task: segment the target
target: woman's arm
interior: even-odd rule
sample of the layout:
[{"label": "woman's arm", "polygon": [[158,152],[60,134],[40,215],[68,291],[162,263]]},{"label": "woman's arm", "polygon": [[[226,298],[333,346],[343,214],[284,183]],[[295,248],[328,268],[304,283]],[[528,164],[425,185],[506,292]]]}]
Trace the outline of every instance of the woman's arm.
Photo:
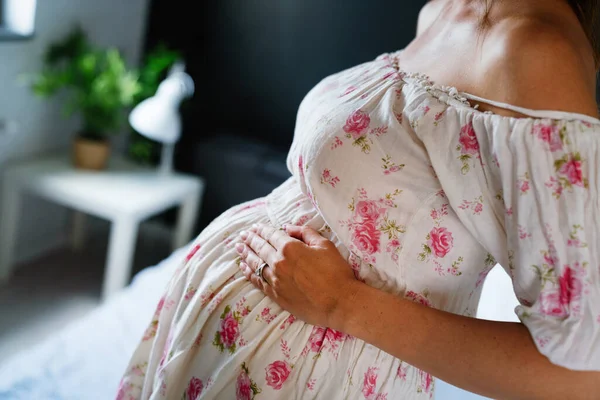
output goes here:
[{"label": "woman's arm", "polygon": [[[538,352],[527,329],[521,324],[487,321],[464,317],[425,307],[373,288],[355,280],[348,265],[333,245],[312,229],[304,227],[287,227],[285,232],[269,227],[261,226],[242,234],[245,244],[237,247],[242,257],[240,267],[248,279],[281,306],[306,322],[339,330],[365,341],[382,350],[455,386],[496,399],[600,399],[600,372],[575,372],[554,365]],[[265,283],[253,273],[263,259],[269,266],[264,271]]]},{"label": "woman's arm", "polygon": [[527,329],[521,324],[480,320],[452,314],[420,305],[354,281],[347,286],[348,293],[339,295],[339,302],[331,314],[331,327],[361,339],[455,386],[496,399],[600,399],[600,372],[575,372],[554,365],[539,353]]}]

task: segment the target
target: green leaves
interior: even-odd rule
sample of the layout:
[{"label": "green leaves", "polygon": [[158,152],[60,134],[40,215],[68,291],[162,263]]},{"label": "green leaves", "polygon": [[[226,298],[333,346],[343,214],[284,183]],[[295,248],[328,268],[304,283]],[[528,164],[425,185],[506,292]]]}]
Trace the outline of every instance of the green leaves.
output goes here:
[{"label": "green leaves", "polygon": [[142,67],[139,72],[139,76],[140,90],[136,99],[136,103],[154,95],[160,83],[166,76],[167,71],[181,58],[181,55],[176,51],[168,49],[164,44],[159,44],[155,49],[148,54]]},{"label": "green leaves", "polygon": [[46,52],[44,69],[39,73],[29,77],[28,82],[33,93],[40,98],[49,98],[63,91],[67,93],[64,114],[67,118],[75,114],[81,114],[83,121],[82,135],[92,139],[102,139],[109,134],[116,134],[126,120],[125,109],[133,104],[141,90],[137,71],[128,69],[124,60],[118,50],[113,48],[105,49],[93,47],[81,27],[76,27],[66,38],[51,45]]}]

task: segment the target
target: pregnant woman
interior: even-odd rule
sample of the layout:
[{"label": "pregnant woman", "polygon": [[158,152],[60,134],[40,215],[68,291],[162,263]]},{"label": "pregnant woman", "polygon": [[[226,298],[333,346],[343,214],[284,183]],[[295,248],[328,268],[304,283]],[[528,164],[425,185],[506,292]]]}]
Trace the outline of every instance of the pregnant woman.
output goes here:
[{"label": "pregnant woman", "polygon": [[[201,233],[169,285],[122,381],[118,399],[432,399],[435,376],[464,389],[499,399],[598,399],[600,391],[600,127],[595,100],[596,71],[598,64],[598,1],[553,0],[433,0],[421,11],[417,38],[407,47],[324,79],[304,99],[298,113],[295,135],[287,163],[294,176],[266,197],[228,210]],[[520,305],[516,311],[522,323],[504,323],[474,319],[484,277],[497,262],[510,274]]]}]

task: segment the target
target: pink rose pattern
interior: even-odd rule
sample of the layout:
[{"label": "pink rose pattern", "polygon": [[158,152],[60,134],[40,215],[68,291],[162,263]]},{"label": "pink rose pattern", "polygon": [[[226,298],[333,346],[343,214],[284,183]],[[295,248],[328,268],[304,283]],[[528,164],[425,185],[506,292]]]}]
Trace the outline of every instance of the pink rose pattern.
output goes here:
[{"label": "pink rose pattern", "polygon": [[319,357],[323,351],[328,351],[336,360],[338,355],[340,344],[351,339],[351,337],[341,332],[332,329],[315,326],[312,331],[307,343],[301,354],[302,356],[306,356],[311,353],[315,353],[314,358]]},{"label": "pink rose pattern", "polygon": [[[557,272],[557,267],[558,259],[553,248],[553,243],[550,232],[545,232],[550,241],[550,249],[542,252],[544,262],[539,265],[532,266],[538,277],[541,283],[542,287],[537,303],[533,307],[539,307],[540,312],[545,315],[557,318],[565,318],[571,315],[578,317],[581,312],[581,300],[584,292],[585,282],[587,278],[588,262],[581,263],[576,262],[562,266],[560,276]],[[527,314],[522,314],[521,317],[526,318]]]},{"label": "pink rose pattern", "polygon": [[362,385],[362,394],[366,400],[383,400],[387,399],[387,393],[377,393],[377,390],[378,368],[374,367],[369,367],[364,374]]},{"label": "pink rose pattern", "polygon": [[199,244],[195,244],[197,245],[194,245],[190,252],[187,254],[186,258],[186,262],[189,262],[194,256],[201,248],[201,245]]},{"label": "pink rose pattern", "polygon": [[[370,128],[371,122],[371,118],[369,114],[359,109],[353,112],[347,119],[343,128],[344,133],[345,131],[345,137],[352,140],[352,145],[360,148],[362,152],[366,154],[370,153],[371,147],[373,141],[370,136],[380,137],[388,132],[388,125],[378,126]],[[342,145],[341,140],[336,136],[333,143],[330,145],[332,150]]]},{"label": "pink rose pattern", "polygon": [[438,258],[442,258],[446,256],[453,246],[453,238],[452,233],[445,228],[441,227],[434,227],[429,234],[428,244],[432,251],[434,255]]},{"label": "pink rose pattern", "polygon": [[461,154],[458,158],[462,164],[461,172],[464,176],[469,172],[472,166],[471,161],[473,158],[480,159],[479,149],[480,150],[479,144],[472,122],[470,122],[461,128],[460,134],[458,140],[459,143],[455,149]]},{"label": "pink rose pattern", "polygon": [[296,321],[296,317],[295,316],[290,314],[282,324],[280,327],[281,330],[285,330],[286,329]]},{"label": "pink rose pattern", "polygon": [[446,110],[444,108],[444,110],[435,114],[434,119],[434,126],[438,126],[441,120],[444,118]]},{"label": "pink rose pattern", "polygon": [[283,361],[275,361],[267,366],[265,369],[266,373],[265,378],[267,385],[271,387],[275,390],[280,390],[285,382],[288,378],[290,374],[291,370],[290,366],[287,362]]},{"label": "pink rose pattern", "polygon": [[325,328],[318,327],[314,327],[309,338],[308,345],[311,352],[320,353],[321,349],[323,345],[323,341],[325,340]]},{"label": "pink rose pattern", "polygon": [[186,290],[185,297],[184,295],[184,300],[188,301],[192,299],[195,294],[197,290],[196,288],[192,286],[188,286],[188,287]]},{"label": "pink rose pattern", "polygon": [[422,293],[417,293],[411,290],[408,290],[405,294],[405,298],[406,298],[414,302],[428,307],[432,307],[432,305],[429,299],[428,300],[429,292],[426,288]]},{"label": "pink rose pattern", "polygon": [[390,155],[386,155],[386,156],[382,158],[383,164],[382,166],[384,175],[389,175],[392,173],[400,171],[405,167],[405,164],[397,164],[393,162],[392,163],[391,157]]},{"label": "pink rose pattern", "polygon": [[335,189],[336,185],[340,182],[340,179],[336,176],[332,175],[330,170],[329,169],[325,169],[322,174],[321,180],[321,184],[328,184]]},{"label": "pink rose pattern", "polygon": [[236,400],[253,400],[258,393],[259,395],[262,391],[253,380],[252,381],[249,375],[249,369],[244,362],[241,367],[241,372],[237,379],[236,384]]},{"label": "pink rose pattern", "polygon": [[478,197],[471,201],[467,200],[463,200],[462,204],[458,206],[459,209],[471,211],[472,215],[480,215],[483,210],[483,196],[478,196]]},{"label": "pink rose pattern", "polygon": [[330,147],[332,151],[333,150],[337,148],[342,146],[343,145],[343,141],[337,136],[336,135],[332,142]]},{"label": "pink rose pattern", "polygon": [[146,329],[142,339],[142,341],[147,341],[155,337],[158,329],[159,319],[162,310],[165,304],[166,299],[163,295],[159,301],[155,310],[155,312],[149,325]]},{"label": "pink rose pattern", "polygon": [[368,114],[360,110],[356,110],[349,116],[343,129],[349,135],[355,140],[359,139],[368,128],[371,120]]},{"label": "pink rose pattern", "polygon": [[[451,266],[444,266],[442,263],[446,257],[452,250],[454,246],[454,236],[447,228],[442,226],[443,219],[448,215],[448,204],[444,204],[438,209],[435,208],[430,211],[430,216],[434,222],[434,226],[426,236],[426,242],[422,244],[422,250],[417,257],[419,261],[431,261],[435,266],[435,271],[441,276],[448,274],[455,276],[462,275],[460,267],[464,259],[461,255],[449,265]],[[477,208],[476,204],[473,208]]]},{"label": "pink rose pattern", "polygon": [[576,153],[565,154],[554,162],[556,176],[552,176],[545,182],[545,186],[552,190],[552,194],[557,200],[561,197],[564,191],[572,192],[576,187],[588,189],[589,185],[588,179],[583,174],[582,167],[585,160],[583,160],[579,152],[574,152]]},{"label": "pink rose pattern", "polygon": [[380,237],[381,233],[377,228],[374,221],[364,221],[363,224],[357,225],[354,230],[352,238],[352,242],[356,248],[360,253],[371,255],[379,251]]},{"label": "pink rose pattern", "polygon": [[573,155],[564,159],[564,160],[558,168],[558,173],[563,176],[563,180],[565,178],[569,185],[582,187],[585,186],[587,187],[587,183],[584,180],[581,168],[582,164],[581,158],[577,155]]},{"label": "pink rose pattern", "polygon": [[451,251],[453,244],[453,235],[445,228],[440,226],[443,217],[448,215],[448,205],[444,204],[440,209],[432,209],[430,213],[431,218],[433,219],[435,224],[434,228],[430,231],[426,237],[426,243],[422,245],[423,252],[419,254],[419,260],[423,261],[427,259],[433,254],[436,258],[443,258]]},{"label": "pink rose pattern", "polygon": [[373,367],[369,367],[367,371],[364,375],[363,385],[362,392],[366,400],[367,399],[373,399],[376,393],[377,373],[377,368]]},{"label": "pink rose pattern", "polygon": [[270,307],[265,307],[261,312],[261,313],[257,315],[255,320],[258,321],[265,322],[269,325],[277,316],[276,314],[272,314],[271,311]]},{"label": "pink rose pattern", "polygon": [[428,114],[431,109],[429,105],[427,104],[422,104],[417,110],[416,114],[415,115],[410,124],[413,129],[417,130],[422,119]]},{"label": "pink rose pattern", "polygon": [[201,395],[204,388],[203,382],[199,379],[195,377],[192,377],[189,383],[187,388],[184,393],[183,398],[186,400],[195,400]]},{"label": "pink rose pattern", "polygon": [[559,129],[557,122],[539,122],[533,125],[532,134],[547,144],[550,151],[553,152],[559,151],[563,149],[563,144],[565,128]]},{"label": "pink rose pattern", "polygon": [[519,239],[524,240],[528,238],[531,238],[532,236],[531,234],[527,232],[526,228],[520,225],[518,225],[519,237]]},{"label": "pink rose pattern", "polygon": [[[582,301],[587,290],[585,286],[589,284],[589,261],[580,261],[582,256],[578,256],[578,261],[567,263],[559,257],[550,227],[546,226],[542,232],[548,247],[542,250],[540,262],[531,266],[538,277],[541,287],[537,301],[520,301],[527,308],[519,310],[519,315],[522,320],[529,318],[531,312],[537,312],[552,318],[561,320],[571,317],[580,317],[584,311]],[[554,159],[554,173],[544,183],[554,198],[558,200],[566,193],[571,193],[589,188],[588,178],[584,174],[584,166],[586,162],[579,152],[567,149],[572,145],[571,141],[567,136],[567,127],[556,121],[544,121],[536,124],[533,129],[533,135],[543,142]],[[564,248],[579,249],[585,249],[589,246],[580,237],[580,232],[584,230],[580,224],[573,224],[563,244]],[[545,347],[556,338],[546,335],[534,335],[535,340],[540,348]],[[527,232],[523,226],[517,225],[520,240],[529,240],[533,237],[531,233]],[[525,192],[521,186],[521,193]]]},{"label": "pink rose pattern", "polygon": [[342,97],[343,97],[353,92],[357,89],[355,86],[350,86],[339,96]]},{"label": "pink rose pattern", "polygon": [[219,331],[218,329],[214,336],[213,345],[223,352],[227,350],[232,354],[235,352],[238,346],[243,346],[245,342],[240,334],[240,324],[242,323],[243,317],[247,316],[250,311],[249,307],[244,305],[246,301],[245,297],[241,297],[243,298],[237,303],[233,309],[229,304],[225,307],[223,312],[220,317],[221,321]]},{"label": "pink rose pattern", "polygon": [[[370,199],[365,189],[358,189],[358,196],[353,198],[351,203],[348,207],[352,214],[349,220],[339,221],[341,225],[347,227],[350,233],[350,250],[361,256],[362,261],[368,264],[375,264],[378,256],[385,247],[385,253],[390,253],[390,258],[396,262],[401,248],[400,236],[405,232],[405,227],[388,217],[389,210],[397,207],[395,200],[401,193],[399,189],[378,199]],[[383,241],[388,241],[384,248]]]},{"label": "pink rose pattern", "polygon": [[468,124],[462,127],[459,136],[460,150],[462,154],[474,155],[474,156],[478,155],[479,151],[479,144],[471,121]]},{"label": "pink rose pattern", "polygon": [[205,307],[215,298],[216,292],[209,285],[209,288],[207,292],[203,292],[200,296],[201,303],[201,307]]},{"label": "pink rose pattern", "polygon": [[434,392],[434,380],[432,376],[428,373],[424,371],[420,370],[419,371],[419,385],[417,391],[420,392],[418,393],[423,392],[432,396]]},{"label": "pink rose pattern", "polygon": [[409,366],[405,364],[402,362],[400,362],[400,364],[398,367],[396,374],[397,379],[399,379],[405,381],[407,377],[407,374]]},{"label": "pink rose pattern", "polygon": [[569,306],[575,301],[579,300],[582,292],[583,284],[580,277],[576,275],[578,273],[570,266],[566,264],[563,270],[563,274],[559,278],[559,303],[565,306]]}]

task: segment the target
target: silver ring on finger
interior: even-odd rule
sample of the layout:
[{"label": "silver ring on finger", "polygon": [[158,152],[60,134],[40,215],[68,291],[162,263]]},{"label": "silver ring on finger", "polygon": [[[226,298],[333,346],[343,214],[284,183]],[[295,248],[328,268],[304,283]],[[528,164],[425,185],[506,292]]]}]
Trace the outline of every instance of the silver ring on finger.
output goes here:
[{"label": "silver ring on finger", "polygon": [[264,278],[263,273],[264,268],[268,267],[269,265],[265,262],[263,262],[255,271],[255,275],[262,279],[263,281],[264,282],[268,284],[268,281]]}]

